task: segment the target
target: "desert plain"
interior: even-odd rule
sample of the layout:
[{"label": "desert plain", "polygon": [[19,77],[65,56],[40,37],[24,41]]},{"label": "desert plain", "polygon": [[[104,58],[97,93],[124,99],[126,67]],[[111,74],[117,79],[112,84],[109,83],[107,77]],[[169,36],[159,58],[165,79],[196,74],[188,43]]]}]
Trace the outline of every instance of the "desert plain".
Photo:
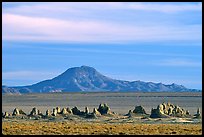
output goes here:
[{"label": "desert plain", "polygon": [[151,118],[147,116],[140,115],[132,117],[125,115],[130,110],[134,110],[135,106],[143,106],[146,112],[150,114],[152,108],[157,108],[158,105],[164,102],[170,102],[183,108],[189,111],[191,115],[195,115],[199,107],[202,115],[202,92],[158,92],[151,93],[145,92],[111,92],[109,93],[105,92],[79,92],[75,93],[46,93],[36,94],[34,93],[30,94],[14,95],[2,94],[2,113],[7,112],[11,114],[15,108],[22,109],[28,115],[34,106],[44,114],[46,110],[51,110],[57,106],[61,108],[67,107],[72,108],[76,106],[83,112],[86,106],[91,112],[94,108],[98,108],[99,104],[103,103],[107,103],[114,115],[105,115],[95,118],[86,118],[75,115],[71,115],[64,117],[60,116],[44,119],[34,119],[36,118],[27,119],[18,117],[2,118],[2,134],[9,135],[27,135],[31,134],[40,135],[48,134],[73,135],[81,135],[85,134],[92,135],[124,135],[166,135],[170,134],[187,135],[195,135],[202,134],[202,119],[173,117],[167,118]]}]

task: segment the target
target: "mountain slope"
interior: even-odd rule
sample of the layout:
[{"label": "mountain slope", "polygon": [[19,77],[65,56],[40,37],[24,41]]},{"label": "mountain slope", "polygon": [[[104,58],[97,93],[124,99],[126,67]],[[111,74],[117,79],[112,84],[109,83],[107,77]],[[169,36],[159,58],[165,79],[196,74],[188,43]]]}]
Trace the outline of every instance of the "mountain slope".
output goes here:
[{"label": "mountain slope", "polygon": [[165,85],[161,83],[146,82],[140,81],[135,81],[131,82],[127,81],[117,80],[107,77],[101,74],[93,68],[92,67],[84,66],[80,66],[82,67],[78,67],[70,68],[60,75],[52,79],[43,81],[29,86],[13,87],[8,87],[2,86],[2,93],[19,92],[19,93],[46,92],[65,92],[74,91],[72,92],[81,91],[142,91],[146,92],[159,91],[198,91],[193,89],[188,89],[185,87],[181,85],[173,84],[169,85]]}]

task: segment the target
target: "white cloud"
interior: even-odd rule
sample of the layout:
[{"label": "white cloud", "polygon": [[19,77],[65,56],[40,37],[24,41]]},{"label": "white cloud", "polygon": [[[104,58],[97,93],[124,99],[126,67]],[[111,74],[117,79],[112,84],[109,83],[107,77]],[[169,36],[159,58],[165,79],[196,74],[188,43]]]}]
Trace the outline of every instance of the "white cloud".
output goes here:
[{"label": "white cloud", "polygon": [[195,4],[185,4],[177,5],[169,3],[170,4],[163,4],[147,3],[132,3],[127,6],[131,9],[139,10],[150,11],[150,12],[154,11],[158,12],[171,13],[181,12],[192,11],[201,11],[202,9],[202,5],[201,3]]},{"label": "white cloud", "polygon": [[88,13],[86,12],[91,12],[101,10],[136,10],[154,12],[173,13],[191,11],[202,11],[202,3],[186,4],[188,3],[177,4],[169,2],[170,3],[156,3],[136,2],[58,2],[45,2],[43,3],[24,3],[15,7],[3,9],[4,12],[21,14],[25,15],[28,13],[33,15],[42,13],[46,12],[47,13],[51,12],[53,13],[57,12],[66,13],[78,13],[82,14],[83,12]]},{"label": "white cloud", "polygon": [[[81,48],[77,48],[79,47],[74,48],[64,47],[66,48],[52,47],[40,47],[30,46],[30,48],[36,48],[46,50],[51,50],[65,52],[69,51],[73,52],[77,52],[81,53],[82,52],[87,53],[85,52],[90,53],[94,53],[111,54],[118,54],[122,55],[125,54],[130,55],[134,55],[151,56],[161,56],[165,57],[165,56],[169,57],[167,56],[174,57],[200,57],[200,55],[185,54],[181,54],[177,53],[177,54],[172,53],[150,52],[141,52],[126,50],[106,50],[92,49],[94,48],[90,49],[85,48],[87,47]],[[24,47],[28,48],[28,46],[26,45],[18,45],[18,48],[26,48]],[[39,56],[38,54],[37,56]],[[79,56],[78,54],[77,56]],[[148,49],[148,46],[147,47]]]},{"label": "white cloud", "polygon": [[155,65],[164,66],[172,66],[175,67],[173,66],[178,67],[201,67],[202,66],[202,62],[195,61],[182,59],[165,59],[167,60],[162,60],[156,63],[154,63]]},{"label": "white cloud", "polygon": [[129,26],[118,23],[94,21],[94,20],[85,21],[65,20],[49,18],[24,16],[15,14],[2,14],[3,36],[3,40],[29,40],[34,41],[38,40],[43,41],[54,41],[77,42],[113,42],[136,41],[150,41],[173,40],[201,40],[202,35],[201,34],[201,25],[190,25],[186,27],[176,26],[144,26],[135,25]]},{"label": "white cloud", "polygon": [[47,72],[39,71],[29,71],[24,70],[20,71],[14,71],[6,72],[2,72],[2,79],[5,80],[40,80],[52,78],[58,75],[60,73],[53,72],[49,72],[45,71]]},{"label": "white cloud", "polygon": [[[202,29],[201,24],[197,25],[178,26],[170,25],[162,25],[157,22],[158,25],[152,24],[147,25],[135,23],[131,25],[127,24],[126,25],[121,22],[115,22],[110,20],[106,21],[101,21],[100,17],[106,16],[107,11],[114,11],[129,10],[133,13],[138,10],[145,11],[155,12],[172,13],[183,11],[202,11],[202,3],[195,4],[191,4],[181,3],[183,4],[167,3],[163,4],[159,3],[143,3],[135,2],[131,3],[121,2],[87,2],[83,3],[73,2],[57,3],[59,2],[51,3],[45,3],[47,2],[39,3],[35,3],[26,3],[20,4],[16,3],[16,6],[9,7],[3,6],[2,12],[3,30],[3,40],[11,40],[54,41],[77,42],[115,42],[138,41],[150,41],[173,40],[201,40],[202,35],[201,30]],[[101,13],[97,19],[96,17],[97,13]],[[8,3],[4,3],[5,6]]]}]

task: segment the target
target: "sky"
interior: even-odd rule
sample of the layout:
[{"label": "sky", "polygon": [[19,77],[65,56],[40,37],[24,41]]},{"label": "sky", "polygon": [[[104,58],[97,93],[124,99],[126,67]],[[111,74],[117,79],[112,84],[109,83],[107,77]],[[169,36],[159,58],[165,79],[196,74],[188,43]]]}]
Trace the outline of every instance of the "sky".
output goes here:
[{"label": "sky", "polygon": [[116,79],[132,81],[141,80],[141,81],[168,84],[175,83],[189,88],[202,89],[202,2],[196,2],[123,2],[53,2],[2,2],[2,85],[13,86],[19,86],[32,84],[55,77],[68,69],[72,67],[79,67],[83,65],[93,67],[98,71],[106,76]]}]

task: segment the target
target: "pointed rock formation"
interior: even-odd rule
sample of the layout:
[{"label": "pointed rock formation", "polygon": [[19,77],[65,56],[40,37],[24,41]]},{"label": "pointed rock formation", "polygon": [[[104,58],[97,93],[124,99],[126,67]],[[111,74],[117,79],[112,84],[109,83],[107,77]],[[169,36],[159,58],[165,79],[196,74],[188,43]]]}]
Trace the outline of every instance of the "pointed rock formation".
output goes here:
[{"label": "pointed rock formation", "polygon": [[133,109],[133,113],[138,114],[147,114],[145,110],[142,106],[136,106],[134,110]]},{"label": "pointed rock formation", "polygon": [[133,113],[132,110],[129,110],[127,114],[124,115],[127,116],[130,118],[133,117]]},{"label": "pointed rock formation", "polygon": [[170,115],[171,117],[173,110],[173,108],[171,107],[169,107],[168,111],[168,115]]},{"label": "pointed rock formation", "polygon": [[63,108],[60,114],[64,114],[62,115],[68,114],[67,109],[65,108]]},{"label": "pointed rock formation", "polygon": [[50,110],[46,110],[46,116],[51,116],[51,114]]},{"label": "pointed rock formation", "polygon": [[201,118],[200,107],[199,109],[198,107],[197,112],[194,116],[194,118],[196,118],[200,119]]},{"label": "pointed rock formation", "polygon": [[189,117],[190,115],[189,111],[185,110],[177,105],[170,104],[169,101],[166,105],[166,103],[159,104],[157,107],[157,109],[154,109],[152,108],[150,117],[153,118],[164,118],[172,116],[175,117]]},{"label": "pointed rock formation", "polygon": [[9,117],[9,113],[7,112],[5,112],[3,116],[3,118],[8,118]]},{"label": "pointed rock formation", "polygon": [[67,112],[70,114],[72,114],[72,110],[68,107],[67,108]]},{"label": "pointed rock formation", "polygon": [[26,115],[26,113],[22,110],[21,109],[19,110],[16,108],[15,108],[12,115],[15,116],[22,115]]},{"label": "pointed rock formation", "polygon": [[95,116],[101,116],[101,113],[95,108],[93,108],[93,114],[95,114]]},{"label": "pointed rock formation", "polygon": [[34,107],[30,113],[30,116],[34,116],[39,114],[41,112],[36,108]]},{"label": "pointed rock formation", "polygon": [[87,107],[85,107],[85,114],[88,114],[89,112],[89,108]]},{"label": "pointed rock formation", "polygon": [[60,107],[56,107],[57,113],[60,114],[61,112],[61,111]]},{"label": "pointed rock formation", "polygon": [[93,108],[93,112],[91,114],[89,111],[88,107],[85,107],[85,111],[84,115],[85,113],[85,118],[98,118],[96,117],[101,116],[100,112],[95,108]]},{"label": "pointed rock formation", "polygon": [[167,118],[170,117],[162,112],[164,111],[162,111],[157,108],[158,109],[153,109],[152,107],[150,118]]},{"label": "pointed rock formation", "polygon": [[99,111],[101,115],[108,114],[112,114],[110,110],[110,108],[106,103],[104,104],[100,104],[98,110]]},{"label": "pointed rock formation", "polygon": [[57,116],[57,112],[58,112],[56,108],[54,108],[53,111],[52,115],[55,116]]},{"label": "pointed rock formation", "polygon": [[82,115],[81,111],[77,108],[77,107],[76,105],[73,109],[72,107],[72,113],[75,115]]},{"label": "pointed rock formation", "polygon": [[200,108],[197,109],[197,114],[201,115],[200,114]]},{"label": "pointed rock formation", "polygon": [[26,115],[26,114],[21,108],[19,111],[20,116],[21,115]]},{"label": "pointed rock formation", "polygon": [[12,115],[15,116],[20,115],[19,110],[16,108],[15,108]]}]

